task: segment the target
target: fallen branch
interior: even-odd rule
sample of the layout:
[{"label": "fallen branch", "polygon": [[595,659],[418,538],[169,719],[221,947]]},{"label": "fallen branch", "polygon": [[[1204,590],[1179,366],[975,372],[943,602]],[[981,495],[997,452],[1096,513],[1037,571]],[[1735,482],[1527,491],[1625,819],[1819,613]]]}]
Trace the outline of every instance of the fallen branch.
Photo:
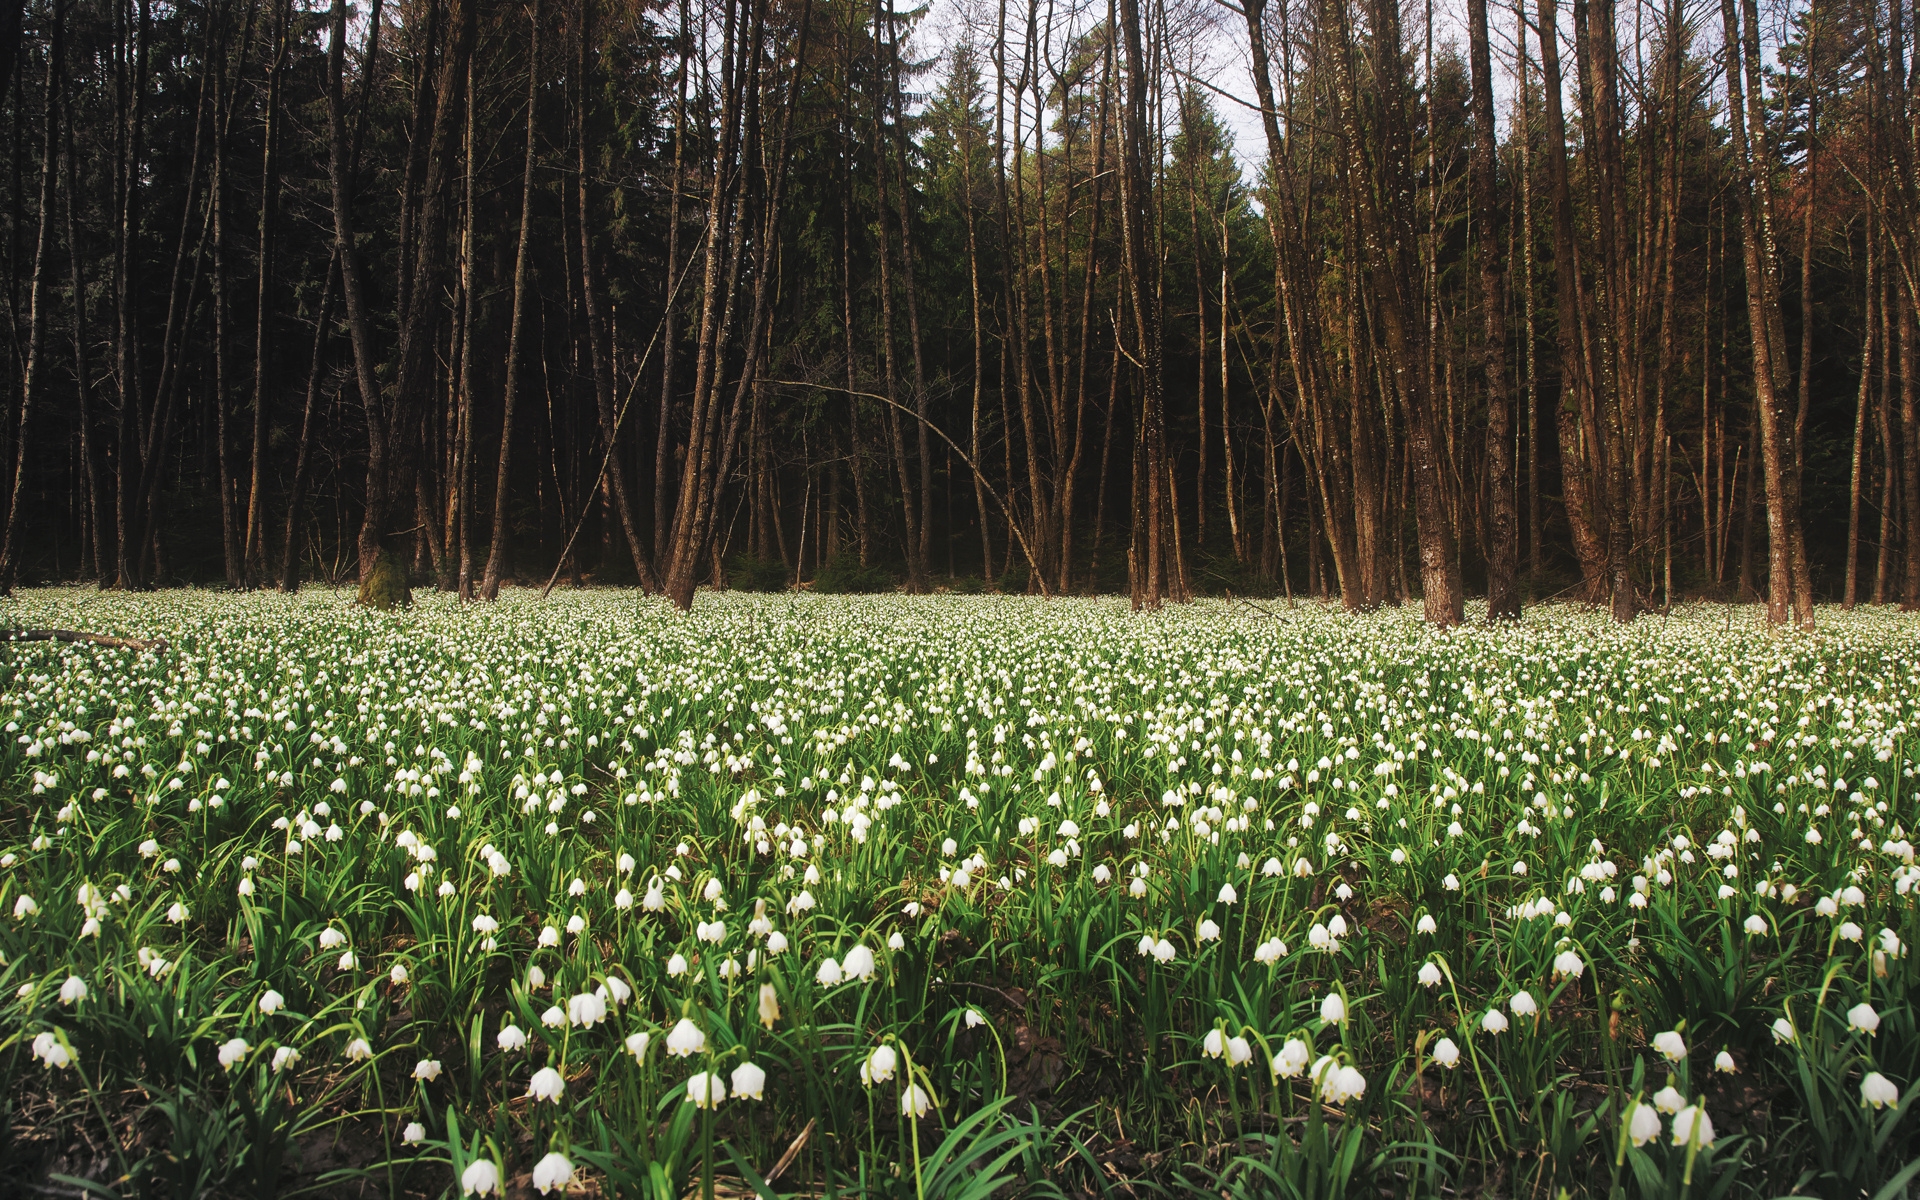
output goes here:
[{"label": "fallen branch", "polygon": [[127,648],[139,651],[156,650],[163,653],[169,648],[165,638],[142,639],[121,637],[82,631],[59,629],[0,629],[0,642],[47,641],[94,644],[115,648]]}]

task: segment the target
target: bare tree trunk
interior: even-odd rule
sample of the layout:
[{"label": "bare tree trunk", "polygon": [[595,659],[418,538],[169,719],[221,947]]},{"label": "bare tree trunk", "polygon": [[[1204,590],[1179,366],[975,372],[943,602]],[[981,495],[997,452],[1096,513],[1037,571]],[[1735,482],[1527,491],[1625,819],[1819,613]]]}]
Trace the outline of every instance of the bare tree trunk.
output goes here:
[{"label": "bare tree trunk", "polygon": [[[47,50],[42,109],[42,158],[33,264],[28,290],[28,335],[18,417],[14,428],[15,454],[3,528],[0,532],[0,595],[10,594],[18,572],[18,539],[28,463],[33,408],[44,367],[45,335],[49,324],[47,282],[52,231],[60,114],[58,104],[64,55],[65,0],[55,0],[52,27]],[[4,94],[4,81],[0,79],[0,94]],[[17,30],[18,11],[12,16]]]},{"label": "bare tree trunk", "polygon": [[87,541],[91,543],[93,564],[98,584],[104,588],[112,583],[113,577],[108,564],[109,531],[106,523],[106,506],[102,499],[94,428],[92,367],[88,344],[88,302],[82,263],[82,251],[78,218],[79,168],[74,146],[73,115],[69,109],[64,130],[65,172],[65,221],[69,258],[73,352],[77,405],[78,449],[81,462]]},{"label": "bare tree trunk", "polygon": [[541,11],[541,0],[534,0],[531,10],[531,39],[529,47],[521,210],[514,269],[503,402],[501,443],[496,467],[490,546],[480,591],[482,599],[496,600],[507,563],[507,514],[515,412],[521,380],[521,339],[525,322],[534,172],[537,156],[537,113]]},{"label": "bare tree trunk", "polygon": [[[1850,468],[1849,513],[1843,607],[1849,611],[1856,606],[1860,541],[1863,459],[1871,392],[1872,364],[1875,350],[1875,314],[1877,286],[1875,277],[1874,228],[1870,218],[1866,260],[1866,302],[1864,308],[1864,326]],[[1803,287],[1803,303],[1811,300]]]},{"label": "bare tree trunk", "polygon": [[662,318],[662,367],[653,482],[654,533],[653,548],[657,572],[664,570],[671,516],[667,490],[671,457],[671,419],[673,408],[674,366],[678,356],[677,297],[683,194],[686,174],[685,147],[687,86],[692,36],[689,23],[689,0],[682,0],[680,7],[679,53],[674,111],[674,165],[668,213],[668,251],[664,287],[666,303]]},{"label": "bare tree trunk", "polygon": [[254,334],[253,413],[249,483],[243,544],[244,574],[248,586],[261,587],[267,583],[265,535],[266,446],[269,426],[266,420],[269,322],[274,255],[274,223],[279,183],[278,146],[282,81],[289,43],[290,7],[284,0],[277,7],[275,55],[269,69],[263,139],[259,225],[258,276]]},{"label": "bare tree trunk", "polygon": [[1517,580],[1518,554],[1518,517],[1515,500],[1510,392],[1507,385],[1507,304],[1505,271],[1500,255],[1504,222],[1497,178],[1498,149],[1495,122],[1486,0],[1469,0],[1471,107],[1475,130],[1472,163],[1476,231],[1480,242],[1480,299],[1483,323],[1481,366],[1487,391],[1487,487],[1490,494],[1487,527],[1487,590],[1489,619],[1518,619],[1521,609]]},{"label": "bare tree trunk", "polygon": [[1158,253],[1148,225],[1152,211],[1152,165],[1157,159],[1147,117],[1154,81],[1148,73],[1138,0],[1119,0],[1126,80],[1121,203],[1123,219],[1123,255],[1141,379],[1135,505],[1133,606],[1137,609],[1159,607],[1169,595],[1169,549],[1163,525],[1164,488],[1169,477],[1165,451]]},{"label": "bare tree trunk", "polygon": [[576,83],[579,107],[576,121],[577,175],[576,180],[580,243],[581,286],[593,380],[602,438],[607,447],[608,480],[615,509],[642,587],[650,593],[657,589],[650,558],[642,546],[630,496],[624,458],[618,451],[619,416],[616,412],[610,347],[591,232],[593,227],[588,150],[588,39],[592,0],[578,0],[577,24]]}]

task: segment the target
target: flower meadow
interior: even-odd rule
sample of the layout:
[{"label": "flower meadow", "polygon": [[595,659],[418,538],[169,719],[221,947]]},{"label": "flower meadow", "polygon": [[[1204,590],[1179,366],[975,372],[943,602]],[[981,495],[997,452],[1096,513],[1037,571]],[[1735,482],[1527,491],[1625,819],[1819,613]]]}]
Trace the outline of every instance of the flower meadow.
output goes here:
[{"label": "flower meadow", "polygon": [[1822,612],[1817,635],[1766,633],[1752,609],[1684,608],[1622,627],[1577,607],[1544,606],[1515,626],[1430,630],[1416,614],[1202,603],[1143,616],[1105,600],[702,595],[691,616],[632,593],[514,594],[485,607],[433,596],[398,615],[360,611],[343,595],[118,594],[22,592],[7,622],[166,637],[164,651],[17,643],[0,657],[0,1003],[10,1176],[95,1195],[1107,1196],[1903,1196],[1920,1178],[1914,828],[1920,821],[1920,621],[1888,612]]}]

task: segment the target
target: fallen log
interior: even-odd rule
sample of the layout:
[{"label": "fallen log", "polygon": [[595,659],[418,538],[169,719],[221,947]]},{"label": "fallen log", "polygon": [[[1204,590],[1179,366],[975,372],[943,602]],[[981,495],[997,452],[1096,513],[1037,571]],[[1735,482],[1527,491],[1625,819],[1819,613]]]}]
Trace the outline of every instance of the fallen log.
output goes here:
[{"label": "fallen log", "polygon": [[169,648],[165,638],[140,639],[63,629],[0,629],[0,642],[37,641],[54,641],[100,645],[115,648],[127,648],[139,651],[156,650],[163,653]]}]

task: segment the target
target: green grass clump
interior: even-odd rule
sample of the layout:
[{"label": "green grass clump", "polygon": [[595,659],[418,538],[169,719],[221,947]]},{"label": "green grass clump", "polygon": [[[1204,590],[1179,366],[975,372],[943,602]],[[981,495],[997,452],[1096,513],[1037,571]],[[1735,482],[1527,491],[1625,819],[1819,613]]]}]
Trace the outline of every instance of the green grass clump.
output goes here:
[{"label": "green grass clump", "polygon": [[165,653],[58,644],[11,645],[0,660],[0,1077],[10,1178],[110,1195],[453,1194],[587,1182],[606,1195],[1130,1195],[1899,1196],[1920,1174],[1913,852],[1920,622],[1885,612],[1823,612],[1818,636],[1768,634],[1752,610],[1684,610],[1623,628],[1573,606],[1532,610],[1522,625],[1433,631],[1414,614],[1202,603],[1143,617],[1107,600],[702,594],[690,616],[635,593],[512,594],[489,606],[424,594],[410,611],[371,612],[346,593],[116,595],[24,591],[11,623],[165,637]]}]

